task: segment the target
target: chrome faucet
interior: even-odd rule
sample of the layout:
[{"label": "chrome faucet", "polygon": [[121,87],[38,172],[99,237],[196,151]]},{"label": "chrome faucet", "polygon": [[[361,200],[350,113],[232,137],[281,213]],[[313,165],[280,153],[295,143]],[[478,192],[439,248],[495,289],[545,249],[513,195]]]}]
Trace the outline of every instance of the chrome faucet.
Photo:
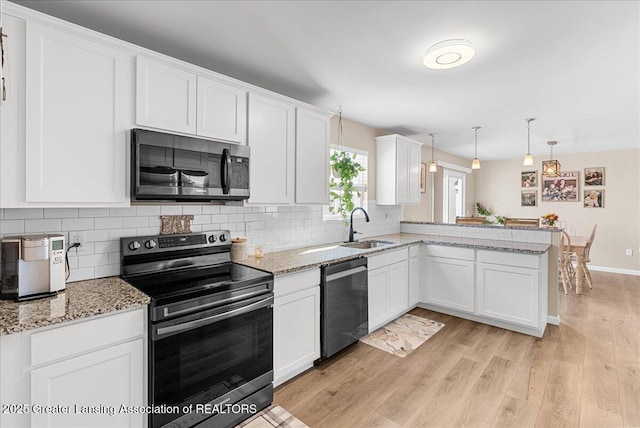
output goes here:
[{"label": "chrome faucet", "polygon": [[353,230],[353,215],[355,211],[360,210],[364,213],[366,221],[367,222],[371,221],[370,220],[368,214],[362,207],[355,207],[351,212],[350,216],[350,220],[349,237],[348,242],[355,242],[354,237],[355,234],[362,234],[358,232],[357,232]]}]

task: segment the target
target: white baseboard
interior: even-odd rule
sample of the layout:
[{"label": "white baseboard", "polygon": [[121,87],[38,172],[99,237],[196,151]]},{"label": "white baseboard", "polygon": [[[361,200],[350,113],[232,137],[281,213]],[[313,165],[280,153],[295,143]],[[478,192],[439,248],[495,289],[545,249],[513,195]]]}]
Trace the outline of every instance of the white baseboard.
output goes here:
[{"label": "white baseboard", "polygon": [[558,314],[558,316],[554,316],[548,315],[547,322],[549,324],[556,325],[560,325],[560,318]]},{"label": "white baseboard", "polygon": [[623,274],[627,275],[640,276],[640,270],[623,269],[617,268],[613,268],[604,266],[600,266],[588,265],[588,269],[594,271],[599,271],[613,273]]}]

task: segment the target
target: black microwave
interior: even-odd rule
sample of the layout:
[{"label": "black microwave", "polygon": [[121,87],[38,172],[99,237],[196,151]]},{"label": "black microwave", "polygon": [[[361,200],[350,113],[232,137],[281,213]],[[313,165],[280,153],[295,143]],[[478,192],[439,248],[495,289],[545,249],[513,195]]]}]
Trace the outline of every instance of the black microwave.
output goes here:
[{"label": "black microwave", "polygon": [[131,197],[133,201],[226,201],[249,199],[249,147],[245,146],[140,129],[132,129],[131,142]]}]

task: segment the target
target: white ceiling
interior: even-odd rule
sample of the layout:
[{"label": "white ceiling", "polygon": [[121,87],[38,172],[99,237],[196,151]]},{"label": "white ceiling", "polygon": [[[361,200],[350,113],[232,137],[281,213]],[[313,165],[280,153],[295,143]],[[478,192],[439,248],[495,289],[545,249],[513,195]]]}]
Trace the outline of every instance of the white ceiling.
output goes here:
[{"label": "white ceiling", "polygon": [[[274,91],[334,111],[342,104],[345,117],[429,143],[428,132],[437,132],[436,147],[467,157],[473,157],[473,126],[481,126],[478,137],[480,159],[518,158],[526,153],[526,117],[538,118],[531,125],[532,154],[543,158],[549,155],[547,140],[558,140],[554,154],[639,147],[640,99],[640,3],[635,1],[428,1],[181,1],[17,0],[23,5]],[[468,39],[477,49],[472,61],[456,69],[430,71],[421,64],[427,47],[451,37]]]}]

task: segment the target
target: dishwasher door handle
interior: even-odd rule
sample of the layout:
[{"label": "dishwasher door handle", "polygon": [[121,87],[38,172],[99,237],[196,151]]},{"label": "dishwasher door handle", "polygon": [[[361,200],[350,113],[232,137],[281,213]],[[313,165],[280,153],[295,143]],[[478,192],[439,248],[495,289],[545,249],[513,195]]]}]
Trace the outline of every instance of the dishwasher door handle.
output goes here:
[{"label": "dishwasher door handle", "polygon": [[332,274],[326,276],[325,281],[326,282],[328,282],[339,279],[344,277],[353,275],[362,272],[366,272],[367,268],[365,266],[361,266],[359,267],[358,267],[339,272]]}]

